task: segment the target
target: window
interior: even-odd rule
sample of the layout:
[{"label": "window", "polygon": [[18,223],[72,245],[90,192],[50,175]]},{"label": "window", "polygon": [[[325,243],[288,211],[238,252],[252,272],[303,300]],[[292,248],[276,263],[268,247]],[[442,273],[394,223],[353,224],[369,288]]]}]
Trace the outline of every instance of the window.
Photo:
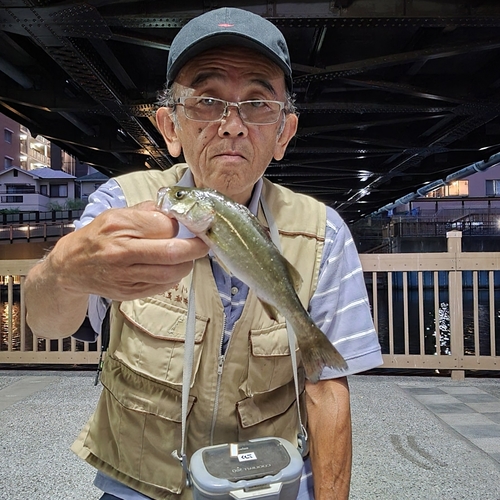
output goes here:
[{"label": "window", "polygon": [[11,144],[12,142],[13,133],[12,131],[8,129],[4,129],[4,141],[7,143]]},{"label": "window", "polygon": [[468,190],[468,180],[460,180],[452,182],[450,185],[443,186],[433,191],[426,195],[426,197],[433,198],[458,197],[465,197],[469,195]]},{"label": "window", "polygon": [[24,184],[6,184],[6,192],[9,194],[30,193],[35,193],[35,187],[34,185]]},{"label": "window", "polygon": [[23,196],[1,196],[1,203],[23,203]]},{"label": "window", "polygon": [[500,196],[500,180],[486,180],[486,196]]},{"label": "window", "polygon": [[4,169],[8,169],[12,167],[13,163],[13,158],[9,157],[5,156],[7,157],[4,157]]},{"label": "window", "polygon": [[41,185],[40,188],[40,194],[46,196],[48,196],[48,186],[46,185]]},{"label": "window", "polygon": [[54,185],[50,185],[50,197],[56,197],[60,198],[67,197],[68,195],[68,185],[66,184],[52,184]]}]

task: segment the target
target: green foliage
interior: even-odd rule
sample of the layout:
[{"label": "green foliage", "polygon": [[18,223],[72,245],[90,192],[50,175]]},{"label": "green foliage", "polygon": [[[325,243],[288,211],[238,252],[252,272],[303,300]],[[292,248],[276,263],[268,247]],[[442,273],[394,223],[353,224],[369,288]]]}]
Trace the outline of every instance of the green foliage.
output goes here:
[{"label": "green foliage", "polygon": [[79,210],[84,209],[87,203],[85,200],[79,199],[68,199],[65,203],[65,208],[68,210]]},{"label": "green foliage", "polygon": [[86,201],[79,199],[67,199],[62,206],[59,202],[50,202],[48,205],[48,211],[55,211],[78,210],[82,210],[86,205]]},{"label": "green foliage", "polygon": [[48,210],[51,211],[63,211],[64,209],[64,207],[58,202],[49,202],[48,205]]}]

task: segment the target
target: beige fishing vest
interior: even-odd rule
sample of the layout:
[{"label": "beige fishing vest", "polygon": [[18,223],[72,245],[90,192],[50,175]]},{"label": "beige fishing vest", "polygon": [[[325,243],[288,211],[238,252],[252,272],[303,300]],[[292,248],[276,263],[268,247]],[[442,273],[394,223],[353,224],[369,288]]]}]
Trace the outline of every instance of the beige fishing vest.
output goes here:
[{"label": "beige fishing vest", "polygon": [[[189,275],[174,288],[154,297],[112,304],[111,339],[102,374],[103,390],[95,412],[73,446],[73,450],[86,461],[110,476],[154,499],[192,499],[191,491],[185,485],[183,469],[171,452],[181,448],[181,399],[184,340],[188,295],[191,279]],[[196,338],[187,427],[187,458],[196,450],[211,444],[242,441],[257,437],[278,436],[297,444],[298,421],[292,370],[284,318],[277,322],[269,317],[254,294],[250,292],[242,314],[235,326],[221,367],[221,343],[224,327],[223,309],[208,257],[196,261]],[[294,193],[265,180],[263,193],[280,233],[282,250],[287,259],[297,268],[304,280],[299,296],[306,308],[316,286],[323,247],[326,218],[325,206],[310,198]],[[156,192],[162,186],[176,184],[188,166],[178,165],[167,171],[150,171],[127,174],[116,179],[122,188],[129,206],[148,199],[156,199]],[[304,394],[304,373],[300,366],[299,373],[302,411],[305,407]]]}]

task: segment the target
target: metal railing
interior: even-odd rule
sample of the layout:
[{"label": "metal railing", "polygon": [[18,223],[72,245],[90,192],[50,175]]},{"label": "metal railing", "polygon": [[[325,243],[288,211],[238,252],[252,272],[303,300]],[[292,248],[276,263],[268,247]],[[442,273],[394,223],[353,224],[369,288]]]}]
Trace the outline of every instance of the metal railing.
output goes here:
[{"label": "metal railing", "polygon": [[83,209],[67,209],[65,210],[37,211],[10,211],[0,211],[0,226],[22,226],[29,223],[52,222],[60,221],[68,223],[80,218],[83,212]]},{"label": "metal railing", "polygon": [[[461,248],[461,232],[451,230],[448,234],[448,251],[441,253],[397,254],[364,254],[360,255],[372,308],[373,316],[383,350],[384,368],[450,370],[453,378],[462,379],[466,370],[500,370],[500,253],[462,253]],[[26,324],[23,291],[24,277],[35,261],[0,261],[0,272],[2,314],[0,345],[0,364],[12,363],[55,364],[97,364],[99,344],[83,344],[73,339],[49,340],[37,339]]]},{"label": "metal railing", "polygon": [[74,231],[74,223],[70,222],[52,222],[50,223],[45,222],[41,223],[29,223],[21,225],[10,225],[0,226],[0,243],[7,243],[20,242],[24,241],[29,242],[33,239],[36,239],[46,241],[49,239],[57,239]]}]

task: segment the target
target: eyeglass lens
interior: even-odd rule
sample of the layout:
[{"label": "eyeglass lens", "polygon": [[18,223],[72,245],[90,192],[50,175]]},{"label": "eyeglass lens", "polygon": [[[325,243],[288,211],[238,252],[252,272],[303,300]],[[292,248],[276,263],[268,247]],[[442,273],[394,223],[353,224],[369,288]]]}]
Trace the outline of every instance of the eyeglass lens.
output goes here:
[{"label": "eyeglass lens", "polygon": [[[193,120],[210,122],[221,120],[226,112],[226,101],[213,98],[188,97],[183,99],[181,103],[184,107],[185,113],[187,117]],[[250,101],[244,101],[237,104],[240,116],[243,121],[247,123],[266,124],[275,123],[279,118],[280,113],[282,109],[282,103],[277,101],[259,100],[254,100]],[[232,103],[229,105],[236,105]]]}]

